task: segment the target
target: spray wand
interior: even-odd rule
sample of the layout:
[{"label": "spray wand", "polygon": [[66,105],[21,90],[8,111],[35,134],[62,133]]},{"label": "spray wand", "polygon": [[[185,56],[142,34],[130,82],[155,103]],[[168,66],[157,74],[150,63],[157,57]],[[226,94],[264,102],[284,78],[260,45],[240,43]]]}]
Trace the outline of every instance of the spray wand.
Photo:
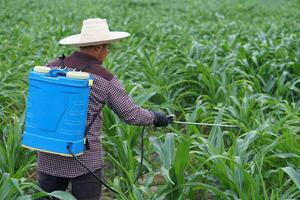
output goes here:
[{"label": "spray wand", "polygon": [[168,124],[173,124],[171,123],[178,124],[192,125],[203,126],[220,127],[235,128],[240,127],[236,125],[220,124],[210,123],[196,122],[180,121],[175,121],[174,119],[174,115],[169,115],[167,116],[168,120]]},{"label": "spray wand", "polygon": [[[219,124],[195,122],[179,121],[174,121],[174,115],[169,115],[167,116],[168,122],[166,123],[171,124],[178,124],[193,125],[202,126],[221,127],[234,128],[238,127],[237,125]],[[136,182],[141,175],[142,174],[142,170],[144,153],[144,142],[143,144],[145,125],[142,129],[141,138],[141,158],[139,167],[138,172],[134,181],[126,190],[124,193],[126,194],[132,187]],[[70,144],[69,146],[68,144],[67,149],[77,162],[78,162],[90,172],[98,181],[111,191],[116,194],[119,195],[119,192],[118,192],[107,184],[107,183],[102,180],[80,161],[74,153],[72,152]]]}]

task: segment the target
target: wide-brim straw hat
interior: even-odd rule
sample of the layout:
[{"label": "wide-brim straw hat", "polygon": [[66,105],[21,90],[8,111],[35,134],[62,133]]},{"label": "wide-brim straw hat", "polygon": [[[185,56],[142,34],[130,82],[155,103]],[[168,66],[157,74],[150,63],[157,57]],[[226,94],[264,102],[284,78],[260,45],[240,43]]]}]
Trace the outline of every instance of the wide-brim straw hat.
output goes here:
[{"label": "wide-brim straw hat", "polygon": [[106,19],[94,18],[96,19],[91,19],[83,20],[83,24],[82,27],[81,32],[82,33],[69,36],[59,41],[60,44],[64,45],[68,45],[78,47],[91,46],[101,44],[106,44],[125,38],[130,36],[130,34],[126,32],[116,31],[110,31],[107,23]]}]

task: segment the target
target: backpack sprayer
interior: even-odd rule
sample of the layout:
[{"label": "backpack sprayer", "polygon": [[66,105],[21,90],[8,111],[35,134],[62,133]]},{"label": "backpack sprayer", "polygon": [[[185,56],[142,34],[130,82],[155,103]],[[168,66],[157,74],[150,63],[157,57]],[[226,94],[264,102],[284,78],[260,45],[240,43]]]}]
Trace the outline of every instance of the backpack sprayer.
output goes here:
[{"label": "backpack sprayer", "polygon": [[[96,117],[95,115],[89,124],[86,128],[86,121],[88,110],[88,103],[90,87],[93,83],[93,80],[87,72],[70,71],[65,69],[52,69],[48,67],[40,66],[36,66],[29,74],[29,87],[27,101],[25,130],[23,135],[22,146],[31,149],[49,153],[72,157],[84,167],[102,184],[114,193],[119,194],[118,192],[109,186],[80,161],[76,156],[83,153],[85,143],[88,150],[88,142],[85,137]],[[175,121],[173,114],[168,117],[168,124],[174,123],[179,124],[206,126],[215,126],[233,128],[238,126],[230,125]],[[143,126],[141,136],[141,159],[138,172],[134,182],[136,182],[140,176],[143,163],[144,147],[143,141],[145,128]],[[130,186],[125,193],[129,191],[132,186]]]},{"label": "backpack sprayer", "polygon": [[57,154],[65,156],[71,156],[66,148],[69,144],[74,154],[79,155],[83,153],[85,138],[85,128],[87,115],[89,91],[92,84],[93,80],[88,73],[84,72],[69,71],[64,69],[52,69],[48,67],[36,66],[29,74],[29,87],[27,100],[26,117],[26,124],[22,144],[24,147],[45,152]]},{"label": "backpack sprayer", "polygon": [[[93,83],[93,80],[87,72],[70,71],[65,69],[52,69],[48,67],[40,66],[36,66],[29,74],[29,87],[27,101],[25,129],[22,141],[22,146],[33,150],[72,157],[82,165],[99,181],[110,190],[115,193],[119,193],[113,189],[100,179],[77,158],[77,155],[83,154],[85,144],[89,150],[88,141],[86,135],[97,116],[93,116],[90,124],[86,127],[86,122],[88,110],[88,103],[90,87]],[[89,66],[83,66],[81,71]]]}]

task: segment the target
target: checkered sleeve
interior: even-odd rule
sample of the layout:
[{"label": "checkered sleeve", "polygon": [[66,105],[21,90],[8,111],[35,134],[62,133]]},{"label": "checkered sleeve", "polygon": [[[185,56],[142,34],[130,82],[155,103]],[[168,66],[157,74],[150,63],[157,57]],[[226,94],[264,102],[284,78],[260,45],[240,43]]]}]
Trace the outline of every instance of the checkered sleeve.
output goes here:
[{"label": "checkered sleeve", "polygon": [[127,123],[130,124],[143,126],[144,125],[152,125],[154,120],[154,116],[153,112],[150,111],[142,108],[134,103],[132,99],[127,93],[120,81],[118,80],[116,76],[114,76],[114,77],[110,82],[109,86],[108,87],[106,104],[107,104],[109,108],[113,110],[117,115]]}]

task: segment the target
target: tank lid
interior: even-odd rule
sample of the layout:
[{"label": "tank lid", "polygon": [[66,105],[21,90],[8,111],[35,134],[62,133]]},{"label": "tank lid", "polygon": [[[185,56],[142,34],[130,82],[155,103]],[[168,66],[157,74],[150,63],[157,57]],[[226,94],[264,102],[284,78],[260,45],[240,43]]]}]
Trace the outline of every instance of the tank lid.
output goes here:
[{"label": "tank lid", "polygon": [[85,72],[78,72],[74,71],[70,71],[66,73],[66,77],[70,78],[79,79],[89,79],[90,76],[89,73]]},{"label": "tank lid", "polygon": [[33,70],[34,71],[40,73],[47,73],[52,69],[50,67],[42,66],[35,66]]}]

